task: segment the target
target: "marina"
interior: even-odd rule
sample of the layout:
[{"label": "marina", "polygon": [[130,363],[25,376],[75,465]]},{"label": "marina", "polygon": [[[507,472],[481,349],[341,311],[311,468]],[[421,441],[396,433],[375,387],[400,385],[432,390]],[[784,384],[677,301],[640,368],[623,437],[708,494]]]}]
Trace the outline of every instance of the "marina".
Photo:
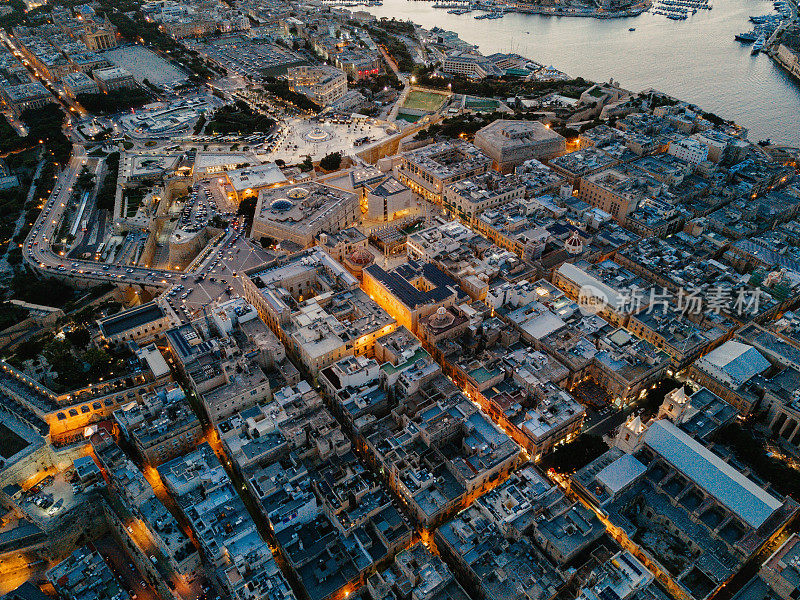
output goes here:
[{"label": "marina", "polygon": [[[767,41],[772,36],[784,20],[791,18],[791,10],[783,0],[779,0],[774,3],[774,7],[778,13],[774,14],[750,16],[748,20],[756,26],[751,31],[737,34],[734,37],[735,40],[743,43],[757,43],[759,52]],[[753,55],[757,53],[754,47]],[[762,44],[758,44],[759,39]]]},{"label": "marina", "polygon": [[503,18],[505,12],[501,9],[497,9],[490,12],[484,13],[480,15],[477,15],[473,18],[478,19],[498,19]]},{"label": "marina", "polygon": [[713,6],[710,0],[658,0],[651,11],[652,14],[665,16],[669,19],[674,20],[684,20],[698,12],[698,10],[711,10]]},{"label": "marina", "polygon": [[[572,75],[598,81],[607,81],[612,77],[624,87],[634,90],[656,89],[697,104],[724,118],[731,119],[749,129],[752,140],[769,139],[800,146],[800,84],[771,59],[750,56],[751,47],[734,39],[735,34],[747,30],[750,16],[771,13],[774,3],[761,0],[729,0],[713,3],[713,10],[699,10],[688,20],[672,20],[647,12],[633,18],[603,19],[552,17],[506,12],[504,19],[475,21],[472,13],[457,15],[433,8],[432,3],[412,0],[384,0],[383,6],[364,9],[376,16],[409,20],[429,29],[435,26],[458,33],[464,41],[478,46],[482,53],[514,52]],[[674,68],[665,68],[664,60],[668,55]]]},{"label": "marina", "polygon": [[382,0],[322,0],[323,5],[331,7],[356,7],[363,6],[367,7],[374,6],[382,6]]}]

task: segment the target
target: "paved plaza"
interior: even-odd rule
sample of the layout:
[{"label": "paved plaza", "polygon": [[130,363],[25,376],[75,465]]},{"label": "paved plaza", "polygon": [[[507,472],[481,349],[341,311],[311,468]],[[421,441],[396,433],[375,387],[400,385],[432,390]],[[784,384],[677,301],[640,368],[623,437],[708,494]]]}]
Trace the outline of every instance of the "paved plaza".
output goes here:
[{"label": "paved plaza", "polygon": [[334,152],[340,152],[344,155],[353,151],[356,140],[368,137],[370,143],[383,140],[398,131],[394,126],[371,119],[362,121],[354,119],[352,123],[311,122],[299,119],[294,119],[284,126],[280,134],[279,142],[268,156],[270,160],[283,160],[289,163],[296,162],[298,156],[310,155],[314,161]]}]

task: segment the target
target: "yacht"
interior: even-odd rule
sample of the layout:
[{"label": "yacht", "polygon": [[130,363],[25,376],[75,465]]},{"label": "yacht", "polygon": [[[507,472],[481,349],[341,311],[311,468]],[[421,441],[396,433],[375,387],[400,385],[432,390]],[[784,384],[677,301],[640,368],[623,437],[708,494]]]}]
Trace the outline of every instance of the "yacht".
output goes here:
[{"label": "yacht", "polygon": [[765,43],[765,39],[763,35],[757,39],[753,45],[751,52],[751,54],[757,54],[762,50]]}]

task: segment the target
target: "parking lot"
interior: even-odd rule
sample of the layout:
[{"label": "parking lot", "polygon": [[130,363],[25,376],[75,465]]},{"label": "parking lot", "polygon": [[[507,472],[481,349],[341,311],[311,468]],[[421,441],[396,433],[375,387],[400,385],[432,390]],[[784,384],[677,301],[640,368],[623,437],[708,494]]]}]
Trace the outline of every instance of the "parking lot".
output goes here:
[{"label": "parking lot", "polygon": [[174,234],[180,239],[180,235],[190,235],[202,230],[217,216],[224,219],[229,219],[233,217],[233,213],[226,213],[220,214],[216,199],[211,191],[211,184],[206,181],[197,184],[192,188],[186,201],[183,205],[176,225]]},{"label": "parking lot", "polygon": [[248,240],[241,233],[237,233],[221,252],[210,260],[202,263],[198,272],[191,275],[182,275],[166,293],[165,298],[172,311],[181,322],[188,322],[201,316],[203,308],[218,300],[226,300],[236,295],[243,295],[243,289],[237,274],[274,259],[275,255]]},{"label": "parking lot", "polygon": [[27,491],[24,502],[27,506],[27,510],[44,521],[72,508],[81,501],[78,497],[80,490],[67,480],[63,472],[53,475],[49,475],[32,488]]},{"label": "parking lot", "polygon": [[209,42],[187,42],[187,46],[212,61],[224,66],[228,71],[239,75],[259,80],[265,73],[276,74],[285,71],[287,67],[305,63],[304,59],[293,52],[276,44],[260,43],[241,35],[233,35],[215,39]]}]

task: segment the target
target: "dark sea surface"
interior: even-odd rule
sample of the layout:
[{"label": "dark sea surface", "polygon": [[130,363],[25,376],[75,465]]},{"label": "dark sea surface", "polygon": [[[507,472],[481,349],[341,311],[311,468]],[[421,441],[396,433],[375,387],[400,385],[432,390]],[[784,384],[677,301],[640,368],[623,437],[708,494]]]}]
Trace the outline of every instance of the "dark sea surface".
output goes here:
[{"label": "dark sea surface", "polygon": [[748,16],[773,13],[772,3],[761,0],[714,0],[713,10],[700,10],[683,22],[648,13],[625,19],[599,19],[575,17],[548,17],[510,13],[500,20],[474,20],[477,12],[453,16],[443,9],[434,9],[431,2],[407,0],[384,0],[383,6],[358,7],[377,16],[411,20],[428,29],[437,26],[457,32],[462,39],[478,46],[482,53],[515,52],[570,74],[597,81],[613,79],[632,91],[654,88],[697,105],[748,128],[751,141],[769,138],[774,142],[800,146],[800,82],[793,79],[765,54],[750,56],[750,46],[734,41],[734,34],[752,29]]}]

